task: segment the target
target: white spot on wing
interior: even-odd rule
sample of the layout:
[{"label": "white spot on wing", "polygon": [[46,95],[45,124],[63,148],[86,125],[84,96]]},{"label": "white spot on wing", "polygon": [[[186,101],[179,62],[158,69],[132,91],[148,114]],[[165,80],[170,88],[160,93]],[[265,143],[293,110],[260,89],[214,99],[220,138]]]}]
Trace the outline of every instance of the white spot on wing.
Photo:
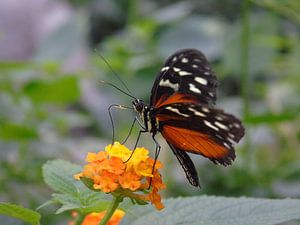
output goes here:
[{"label": "white spot on wing", "polygon": [[228,133],[228,135],[230,138],[234,138],[235,137],[232,133]]},{"label": "white spot on wing", "polygon": [[189,87],[190,91],[194,92],[195,93],[201,93],[201,90],[197,88],[194,84],[190,83],[189,82]]},{"label": "white spot on wing", "polygon": [[179,71],[179,73],[178,73],[180,76],[191,75],[192,73],[185,71]]},{"label": "white spot on wing", "polygon": [[217,131],[219,131],[219,128],[211,124],[209,121],[205,120],[204,119],[204,124],[209,127]]},{"label": "white spot on wing", "polygon": [[178,91],[179,87],[179,84],[177,83],[172,84],[174,83],[172,83],[168,80],[161,80],[159,84],[159,86],[163,86],[172,88],[174,91]]},{"label": "white spot on wing", "polygon": [[194,113],[194,115],[202,117],[206,117],[206,115],[198,111],[191,107],[189,107],[188,110]]},{"label": "white spot on wing", "polygon": [[188,58],[182,58],[181,62],[184,63],[188,63],[189,59],[188,61]]},{"label": "white spot on wing", "polygon": [[201,77],[197,77],[196,76],[195,81],[203,85],[207,85],[208,81],[207,83],[207,80]]},{"label": "white spot on wing", "polygon": [[237,123],[232,124],[235,126],[233,127],[240,128],[240,125]]},{"label": "white spot on wing", "polygon": [[215,125],[224,130],[228,130],[228,127],[221,123],[217,121],[216,120]]},{"label": "white spot on wing", "polygon": [[164,67],[161,69],[161,72],[167,71],[170,67],[168,66]]},{"label": "white spot on wing", "polygon": [[198,68],[198,65],[194,64],[191,66],[194,68]]},{"label": "white spot on wing", "polygon": [[225,142],[223,143],[226,148],[230,149],[230,146]]},{"label": "white spot on wing", "polygon": [[208,75],[207,76],[211,74],[210,72],[206,71],[205,70],[204,75]]},{"label": "white spot on wing", "polygon": [[176,72],[182,71],[179,69],[181,68],[174,67],[173,66],[173,70]]},{"label": "white spot on wing", "polygon": [[182,113],[176,108],[174,108],[170,106],[166,107],[167,110],[174,112],[185,117],[189,117],[189,115]]},{"label": "white spot on wing", "polygon": [[173,62],[177,60],[177,59],[176,55],[172,60]]},{"label": "white spot on wing", "polygon": [[209,109],[205,107],[202,107],[202,111],[205,112],[207,112],[208,114],[209,110]]}]

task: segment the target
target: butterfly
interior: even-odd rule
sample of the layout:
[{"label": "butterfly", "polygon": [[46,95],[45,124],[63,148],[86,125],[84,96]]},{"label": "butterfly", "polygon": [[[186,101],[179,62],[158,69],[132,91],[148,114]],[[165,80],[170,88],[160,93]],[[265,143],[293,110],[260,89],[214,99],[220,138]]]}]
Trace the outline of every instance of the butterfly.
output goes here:
[{"label": "butterfly", "polygon": [[244,128],[240,120],[234,116],[214,107],[216,99],[217,79],[208,61],[201,51],[194,49],[184,49],[176,52],[167,59],[156,78],[151,91],[150,104],[146,104],[141,99],[136,99],[132,102],[134,110],[138,113],[141,121],[140,124],[143,128],[139,133],[150,132],[157,145],[159,153],[160,147],[155,138],[155,134],[161,133],[182,166],[188,180],[192,186],[200,187],[200,184],[197,172],[193,162],[187,153],[199,154],[207,158],[216,164],[221,164],[225,166],[230,165],[236,157],[233,145],[239,142],[244,135]]}]

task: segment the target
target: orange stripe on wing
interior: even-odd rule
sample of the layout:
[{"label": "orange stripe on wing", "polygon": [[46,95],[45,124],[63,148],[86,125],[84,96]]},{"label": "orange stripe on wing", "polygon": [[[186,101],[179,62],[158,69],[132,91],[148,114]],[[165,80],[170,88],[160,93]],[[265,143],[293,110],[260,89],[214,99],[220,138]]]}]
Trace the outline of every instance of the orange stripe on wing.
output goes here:
[{"label": "orange stripe on wing", "polygon": [[193,96],[188,94],[176,93],[170,96],[162,95],[158,101],[156,102],[155,107],[156,108],[158,108],[162,106],[174,103],[197,103],[197,99]]},{"label": "orange stripe on wing", "polygon": [[222,159],[227,157],[231,153],[228,149],[223,146],[218,144],[212,140],[209,136],[199,132],[182,128],[166,125],[163,128],[162,134],[167,141],[176,147],[185,151],[197,154],[200,154],[214,161],[215,160],[222,162]]}]

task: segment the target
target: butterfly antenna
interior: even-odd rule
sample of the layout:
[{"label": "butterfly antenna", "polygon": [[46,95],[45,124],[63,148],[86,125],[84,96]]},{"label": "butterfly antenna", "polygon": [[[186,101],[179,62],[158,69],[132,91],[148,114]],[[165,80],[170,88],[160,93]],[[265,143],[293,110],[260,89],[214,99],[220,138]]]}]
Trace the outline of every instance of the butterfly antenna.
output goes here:
[{"label": "butterfly antenna", "polygon": [[126,92],[115,85],[109,82],[102,80],[100,80],[100,83],[106,84],[110,86],[111,86],[119,91],[124,94],[134,99],[135,99],[137,98],[132,95]]},{"label": "butterfly antenna", "polygon": [[[122,84],[129,93],[132,94],[131,92],[125,83],[118,75],[113,69],[103,55],[95,48],[94,51],[95,49],[95,51],[101,58],[104,62],[114,75]],[[125,92],[123,91],[122,91],[123,93]]]}]

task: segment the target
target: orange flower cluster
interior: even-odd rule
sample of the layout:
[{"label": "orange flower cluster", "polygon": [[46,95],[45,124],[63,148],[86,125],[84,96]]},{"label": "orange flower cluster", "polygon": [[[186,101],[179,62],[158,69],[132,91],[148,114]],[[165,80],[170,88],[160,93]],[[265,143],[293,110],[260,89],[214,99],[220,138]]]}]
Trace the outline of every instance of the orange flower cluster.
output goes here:
[{"label": "orange flower cluster", "polygon": [[108,145],[105,149],[105,151],[101,151],[97,153],[88,153],[86,160],[88,164],[84,166],[83,172],[74,176],[77,180],[83,177],[90,178],[93,182],[93,188],[107,193],[116,192],[121,190],[140,191],[147,191],[151,181],[151,188],[149,194],[143,195],[131,194],[129,197],[137,198],[146,201],[150,201],[159,210],[165,207],[161,202],[161,197],[158,193],[158,191],[166,187],[162,180],[158,169],[162,167],[162,164],[157,160],[154,167],[154,160],[150,158],[148,150],[144,148],[136,148],[134,152],[117,142],[112,145]]},{"label": "orange flower cluster", "polygon": [[[102,211],[104,212],[96,213],[91,213],[86,216],[83,221],[81,225],[98,225],[100,221],[101,221],[104,216],[106,212],[107,211]],[[108,221],[107,225],[118,225],[125,214],[125,212],[119,209],[117,209],[114,213],[110,220]]]},{"label": "orange flower cluster", "polygon": [[[85,217],[81,225],[98,225],[103,218],[106,212],[107,211],[103,211],[98,213],[94,212],[87,215]],[[121,221],[125,214],[125,213],[123,210],[117,209],[112,216],[108,222],[107,225],[118,225]],[[77,213],[72,213],[72,215],[76,220],[77,214]],[[73,221],[68,223],[70,225],[74,225],[74,223]]]}]

